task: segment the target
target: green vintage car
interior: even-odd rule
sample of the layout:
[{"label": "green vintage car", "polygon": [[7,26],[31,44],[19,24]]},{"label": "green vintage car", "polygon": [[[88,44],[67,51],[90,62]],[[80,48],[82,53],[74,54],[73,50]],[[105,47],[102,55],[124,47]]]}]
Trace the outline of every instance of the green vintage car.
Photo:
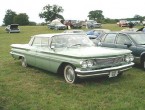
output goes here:
[{"label": "green vintage car", "polygon": [[129,69],[134,65],[133,60],[134,59],[132,55],[130,50],[119,50],[102,47],[96,47],[89,38],[85,34],[63,33],[60,33],[56,34],[42,34],[33,36],[28,44],[12,44],[11,47],[11,51],[10,53],[14,59],[20,59],[23,67],[27,67],[29,65],[43,69],[55,73],[60,73],[64,74],[64,77],[67,83],[75,83],[77,82],[79,78],[83,78],[93,76],[107,75],[110,77],[114,77],[121,74],[125,71]]}]

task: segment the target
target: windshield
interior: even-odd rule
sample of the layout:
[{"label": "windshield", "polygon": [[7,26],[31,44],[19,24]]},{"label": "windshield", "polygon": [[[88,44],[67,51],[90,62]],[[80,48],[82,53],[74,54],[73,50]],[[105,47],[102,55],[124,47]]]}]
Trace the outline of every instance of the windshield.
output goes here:
[{"label": "windshield", "polygon": [[145,45],[145,33],[138,33],[134,34],[130,34],[131,37],[136,44]]},{"label": "windshield", "polygon": [[73,35],[58,35],[53,37],[52,40],[51,47],[54,46],[52,47],[59,48],[65,48],[68,47],[66,48],[71,47],[76,47],[80,46],[78,47],[83,46],[94,46],[93,42],[85,35],[81,34],[79,35],[75,35],[71,34]]}]

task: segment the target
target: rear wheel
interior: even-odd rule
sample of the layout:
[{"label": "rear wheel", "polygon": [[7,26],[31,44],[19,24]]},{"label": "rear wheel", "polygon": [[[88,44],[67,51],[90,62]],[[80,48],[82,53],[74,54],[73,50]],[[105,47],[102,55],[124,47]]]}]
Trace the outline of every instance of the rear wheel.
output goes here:
[{"label": "rear wheel", "polygon": [[76,83],[78,78],[77,78],[76,74],[74,70],[74,67],[73,66],[68,64],[68,65],[65,66],[64,71],[64,77],[67,83],[72,83],[70,84],[75,83]]},{"label": "rear wheel", "polygon": [[21,60],[22,67],[27,67],[28,66],[26,61],[25,57],[22,57]]}]

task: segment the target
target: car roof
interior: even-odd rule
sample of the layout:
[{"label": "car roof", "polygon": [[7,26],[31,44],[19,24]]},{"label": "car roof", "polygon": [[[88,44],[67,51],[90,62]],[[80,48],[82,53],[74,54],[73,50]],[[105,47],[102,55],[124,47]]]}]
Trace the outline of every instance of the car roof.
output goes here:
[{"label": "car roof", "polygon": [[78,33],[52,33],[50,34],[40,34],[32,36],[33,37],[51,37],[61,35],[84,35],[86,34]]}]

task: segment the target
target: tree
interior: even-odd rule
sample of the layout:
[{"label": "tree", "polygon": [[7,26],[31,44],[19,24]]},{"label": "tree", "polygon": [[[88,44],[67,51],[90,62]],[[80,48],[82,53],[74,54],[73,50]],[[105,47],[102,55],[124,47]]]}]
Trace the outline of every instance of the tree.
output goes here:
[{"label": "tree", "polygon": [[142,22],[144,19],[145,18],[139,15],[135,15],[134,18],[136,20],[140,20]]},{"label": "tree", "polygon": [[22,13],[18,14],[18,15],[14,17],[14,23],[16,23],[20,25],[28,25],[29,23],[29,18],[27,14],[25,13]]},{"label": "tree", "polygon": [[3,18],[3,23],[6,25],[13,24],[14,22],[14,18],[17,14],[11,10],[9,8],[6,12],[4,19]]},{"label": "tree", "polygon": [[96,21],[101,22],[104,18],[103,13],[102,15],[103,11],[99,10],[93,10],[95,11],[90,11],[88,16],[90,20],[98,20]]},{"label": "tree", "polygon": [[62,15],[58,14],[63,12],[63,8],[60,6],[54,5],[52,6],[48,4],[48,6],[47,4],[44,8],[43,6],[43,10],[40,14],[39,12],[39,17],[41,18],[45,18],[46,23],[47,21],[51,21],[57,18],[64,19]]}]

